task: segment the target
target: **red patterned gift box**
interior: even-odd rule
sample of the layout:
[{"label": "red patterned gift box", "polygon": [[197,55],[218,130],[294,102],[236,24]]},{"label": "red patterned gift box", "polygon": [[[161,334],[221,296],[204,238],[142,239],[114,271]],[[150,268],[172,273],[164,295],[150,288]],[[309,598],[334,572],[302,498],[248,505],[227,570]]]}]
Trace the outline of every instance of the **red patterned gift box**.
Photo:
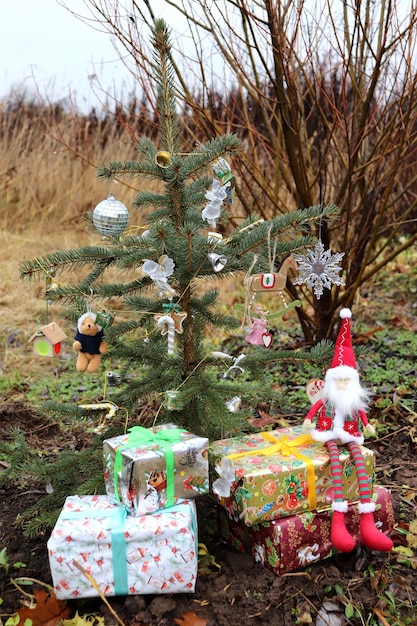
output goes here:
[{"label": "red patterned gift box", "polygon": [[[211,473],[211,493],[225,508],[249,525],[293,515],[300,512],[328,507],[333,500],[333,490],[328,451],[322,443],[315,442],[310,435],[303,432],[302,426],[298,426],[215,441],[210,447],[209,458]],[[340,458],[343,470],[343,486],[345,500],[352,501],[358,498],[358,483],[353,462],[347,449],[340,446]],[[374,456],[372,451],[364,446],[360,446],[365,459],[365,467],[372,488],[374,478]],[[223,490],[227,481],[230,495],[226,497]],[[222,483],[222,491],[217,490],[218,483]]]},{"label": "red patterned gift box", "polygon": [[[217,513],[219,534],[221,539],[236,550],[248,552],[259,562],[279,575],[296,570],[331,556],[334,551],[330,540],[331,530],[331,509],[303,512],[299,514],[249,527],[241,521],[231,518],[225,509],[218,504]],[[384,533],[393,529],[394,520],[391,491],[375,484],[374,489],[374,498],[376,505],[374,516],[377,527]],[[360,545],[359,518],[357,503],[350,503],[346,518],[346,526],[353,536],[356,545]]]}]

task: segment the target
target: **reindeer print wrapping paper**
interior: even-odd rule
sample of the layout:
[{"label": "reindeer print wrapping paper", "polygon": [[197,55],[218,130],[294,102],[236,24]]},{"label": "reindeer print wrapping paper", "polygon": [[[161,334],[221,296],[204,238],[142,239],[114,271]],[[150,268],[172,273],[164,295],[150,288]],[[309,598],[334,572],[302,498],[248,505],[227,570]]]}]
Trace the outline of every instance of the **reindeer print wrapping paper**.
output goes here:
[{"label": "reindeer print wrapping paper", "polygon": [[72,599],[99,596],[97,590],[75,564],[79,564],[87,574],[93,578],[105,596],[177,593],[193,592],[196,584],[198,551],[197,544],[197,524],[195,504],[192,500],[182,501],[167,510],[138,517],[128,515],[124,509],[105,495],[90,496],[71,496],[67,498],[47,545],[51,572],[56,596],[60,599]]},{"label": "reindeer print wrapping paper", "polygon": [[[252,555],[255,560],[279,575],[305,567],[329,557],[335,553],[331,540],[331,509],[304,512],[271,522],[263,522],[255,526],[249,527],[237,519],[233,519],[225,509],[218,504],[217,511],[218,533],[222,541],[237,551],[244,551]],[[374,496],[376,508],[374,515],[377,526],[383,532],[389,532],[394,526],[394,516],[391,492],[382,486],[374,485]],[[355,546],[362,545],[359,529],[359,513],[356,504],[350,504],[347,514],[347,526],[354,531]]]},{"label": "reindeer print wrapping paper", "polygon": [[[301,426],[292,427],[215,441],[210,448],[209,458],[211,474],[211,493],[229,512],[249,525],[293,515],[296,513],[330,506],[333,500],[333,491],[328,450],[320,443],[314,442],[310,435],[303,433]],[[341,445],[340,454],[343,469],[344,495],[349,502],[358,498],[358,487],[355,469],[348,452]],[[226,473],[231,474],[230,487],[230,496],[217,496],[214,482]],[[374,456],[372,451],[364,446],[360,446],[365,458],[366,469],[372,489],[374,477]]]},{"label": "reindeer print wrapping paper", "polygon": [[134,515],[142,515],[172,506],[180,499],[192,499],[209,491],[208,465],[208,439],[193,434],[172,424],[168,424],[148,429],[137,426],[132,428],[127,434],[104,440],[103,444],[104,466],[104,477],[107,495],[126,508],[128,512]]}]

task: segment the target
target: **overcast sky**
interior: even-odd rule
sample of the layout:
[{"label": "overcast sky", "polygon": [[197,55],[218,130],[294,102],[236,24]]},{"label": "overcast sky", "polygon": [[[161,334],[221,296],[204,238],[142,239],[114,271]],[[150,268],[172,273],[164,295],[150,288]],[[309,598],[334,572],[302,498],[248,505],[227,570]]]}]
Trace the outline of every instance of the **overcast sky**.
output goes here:
[{"label": "overcast sky", "polygon": [[[105,89],[112,88],[114,83],[118,94],[123,86],[132,82],[128,72],[120,60],[107,34],[99,32],[80,21],[54,0],[0,0],[1,9],[0,28],[0,98],[8,95],[14,90],[33,93],[39,88],[40,93],[55,101],[71,92],[75,97],[78,105],[82,107],[97,103],[89,76],[97,75],[101,86]],[[88,14],[82,0],[65,0],[71,9],[84,15]]]}]

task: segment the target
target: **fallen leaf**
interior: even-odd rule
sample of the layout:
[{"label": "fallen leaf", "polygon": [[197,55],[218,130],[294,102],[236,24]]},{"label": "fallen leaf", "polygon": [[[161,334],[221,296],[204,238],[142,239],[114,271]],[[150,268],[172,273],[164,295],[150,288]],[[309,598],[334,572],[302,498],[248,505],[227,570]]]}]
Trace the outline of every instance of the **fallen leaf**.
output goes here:
[{"label": "fallen leaf", "polygon": [[279,418],[274,418],[266,413],[258,409],[258,413],[260,417],[252,418],[248,418],[248,422],[253,426],[261,429],[268,425],[275,424],[279,423]]},{"label": "fallen leaf", "polygon": [[409,430],[409,435],[411,439],[412,442],[415,443],[417,442],[417,428],[415,427],[411,427]]},{"label": "fallen leaf", "polygon": [[404,546],[399,546],[393,549],[397,554],[401,554],[402,556],[412,558],[414,554],[412,549]]},{"label": "fallen leaf", "polygon": [[7,554],[7,548],[2,548],[4,549],[0,550],[0,567],[4,568],[6,573],[7,574],[9,567],[9,560]]},{"label": "fallen leaf", "polygon": [[72,610],[64,601],[58,600],[53,592],[48,592],[42,589],[34,589],[34,594],[37,605],[33,608],[23,607],[16,612],[20,619],[17,625],[34,626],[55,626],[61,620],[67,617],[71,614]]},{"label": "fallen leaf", "polygon": [[366,343],[365,339],[369,338],[373,338],[376,333],[381,331],[384,330],[384,326],[382,324],[378,323],[378,325],[372,329],[367,332],[362,333],[355,338],[355,343],[360,344]]},{"label": "fallen leaf", "polygon": [[174,618],[174,622],[180,626],[206,626],[207,620],[198,616],[193,612],[187,612],[182,615],[181,618]]},{"label": "fallen leaf", "polygon": [[64,619],[60,622],[60,626],[99,626],[104,624],[104,618],[100,616],[95,615],[87,616],[89,617],[84,616],[80,616],[77,611],[72,619]]},{"label": "fallen leaf", "polygon": [[210,554],[205,544],[199,543],[198,546],[198,575],[204,575],[213,574],[213,568],[216,567],[219,571],[221,569],[221,565],[217,564],[215,557]]}]

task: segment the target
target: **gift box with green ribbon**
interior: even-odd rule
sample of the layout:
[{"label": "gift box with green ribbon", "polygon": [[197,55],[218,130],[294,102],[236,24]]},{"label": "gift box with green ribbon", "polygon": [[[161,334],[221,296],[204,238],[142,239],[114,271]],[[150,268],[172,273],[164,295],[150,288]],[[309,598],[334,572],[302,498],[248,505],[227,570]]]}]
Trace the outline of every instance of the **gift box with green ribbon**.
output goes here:
[{"label": "gift box with green ribbon", "polygon": [[[252,555],[255,560],[279,575],[305,567],[329,557],[335,553],[331,540],[331,509],[307,511],[298,514],[249,527],[241,521],[232,518],[224,508],[218,505],[217,510],[218,534],[221,540],[237,551],[244,551]],[[377,527],[384,533],[393,530],[394,516],[391,492],[382,486],[375,485],[373,498],[376,505],[374,516]],[[360,514],[356,503],[350,503],[346,517],[346,524],[355,541],[356,546],[362,545],[359,527]]]},{"label": "gift box with green ribbon", "polygon": [[195,503],[191,500],[182,501],[168,510],[138,517],[128,515],[125,509],[105,495],[90,496],[68,496],[47,544],[50,566],[55,594],[60,599],[72,599],[99,596],[99,591],[106,596],[156,594],[194,592],[197,575],[198,548],[197,525]]},{"label": "gift box with green ribbon", "polygon": [[[211,493],[226,509],[249,525],[284,517],[300,512],[329,506],[333,499],[333,491],[328,451],[321,443],[315,442],[309,434],[302,432],[302,426],[275,430],[215,441],[210,447],[209,458],[211,473]],[[354,465],[347,449],[340,446],[340,457],[343,469],[344,496],[349,502],[358,498],[358,485]],[[372,451],[364,446],[361,446],[371,487],[374,479],[374,456]]]},{"label": "gift box with green ribbon", "polygon": [[208,492],[209,488],[208,467],[208,439],[193,434],[172,424],[168,424],[148,429],[137,425],[130,429],[127,434],[107,439],[103,443],[104,465],[104,476],[107,495],[126,508],[130,514],[141,515],[172,506],[180,499],[191,499]]}]

